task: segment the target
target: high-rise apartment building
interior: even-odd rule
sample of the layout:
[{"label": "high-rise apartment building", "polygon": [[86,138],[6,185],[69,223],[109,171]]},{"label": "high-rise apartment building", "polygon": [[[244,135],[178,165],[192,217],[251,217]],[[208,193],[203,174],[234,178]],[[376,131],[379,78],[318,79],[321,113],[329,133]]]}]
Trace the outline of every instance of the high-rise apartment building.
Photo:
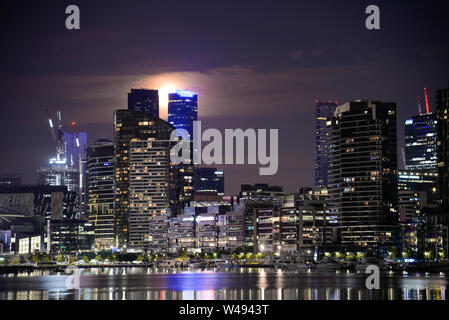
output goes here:
[{"label": "high-rise apartment building", "polygon": [[331,150],[329,166],[329,215],[339,216],[341,242],[345,244],[363,246],[370,246],[375,245],[384,246],[393,245],[397,233],[398,207],[397,157],[396,114],[396,104],[373,101],[357,101],[346,103],[337,107],[332,121],[331,144]]},{"label": "high-rise apartment building", "polygon": [[159,117],[159,99],[158,90],[138,89],[131,89],[131,91],[128,95],[128,110],[139,111],[147,115]]},{"label": "high-rise apartment building", "polygon": [[114,114],[115,136],[114,135],[115,147],[115,179],[114,183],[115,189],[115,197],[114,201],[115,209],[115,218],[116,234],[120,246],[127,243],[129,232],[128,224],[130,200],[129,196],[130,180],[130,152],[131,142],[159,140],[170,140],[170,134],[173,129],[167,122],[157,117],[148,115],[139,111],[127,110],[116,110]]},{"label": "high-rise apartment building", "polygon": [[437,156],[438,178],[438,184],[437,188],[438,190],[439,200],[443,213],[449,214],[449,87],[446,89],[441,89],[436,91],[436,98],[435,96],[436,103],[437,131]]},{"label": "high-rise apartment building", "polygon": [[170,140],[139,140],[130,142],[129,194],[129,201],[130,205],[129,214],[129,246],[132,248],[149,250],[153,252],[163,252],[168,249],[168,240],[167,236],[168,230],[169,185],[170,157]]},{"label": "high-rise apartment building", "polygon": [[436,142],[437,142],[436,115],[431,113],[412,116],[412,118],[405,121],[405,162],[406,160],[405,168],[408,170],[426,170],[436,171],[437,165]]},{"label": "high-rise apartment building", "polygon": [[315,138],[316,142],[315,151],[315,189],[322,189],[327,188],[328,180],[328,165],[330,153],[330,134],[331,128],[330,124],[336,107],[337,107],[337,102],[330,101],[326,102],[321,102],[315,101],[316,115],[316,119]]},{"label": "high-rise apartment building", "polygon": [[109,249],[116,245],[116,241],[114,231],[114,177],[115,173],[114,168],[114,146],[113,142],[106,139],[99,139],[94,144],[89,146],[87,152],[88,182],[88,191],[89,221],[94,225],[95,239],[95,245],[99,248],[105,248]]}]

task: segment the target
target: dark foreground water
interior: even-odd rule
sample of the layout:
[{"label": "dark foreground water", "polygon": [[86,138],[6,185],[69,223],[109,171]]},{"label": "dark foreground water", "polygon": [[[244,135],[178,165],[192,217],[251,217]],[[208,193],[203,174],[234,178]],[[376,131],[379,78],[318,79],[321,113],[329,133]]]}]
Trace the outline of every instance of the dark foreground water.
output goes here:
[{"label": "dark foreground water", "polygon": [[292,300],[445,300],[447,295],[448,278],[444,275],[432,274],[411,274],[407,275],[382,273],[379,290],[368,290],[365,286],[366,275],[346,272],[278,272],[274,270],[248,269],[232,269],[228,271],[203,271],[199,272],[177,271],[156,271],[150,268],[107,268],[103,271],[99,269],[80,270],[80,290],[67,289],[66,283],[68,275],[64,273],[51,273],[47,271],[36,271],[30,274],[0,275],[0,300],[50,300],[54,299],[85,300],[220,300],[276,300],[281,299]]}]

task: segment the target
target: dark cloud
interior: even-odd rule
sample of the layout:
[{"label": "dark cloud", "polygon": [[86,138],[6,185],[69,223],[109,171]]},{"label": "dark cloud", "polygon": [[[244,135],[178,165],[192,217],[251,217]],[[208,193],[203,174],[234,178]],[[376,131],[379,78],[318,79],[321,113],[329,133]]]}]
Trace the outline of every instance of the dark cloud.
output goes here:
[{"label": "dark cloud", "polygon": [[62,110],[65,125],[76,120],[87,131],[90,143],[103,136],[112,138],[112,111],[126,106],[126,94],[131,87],[147,87],[165,90],[169,87],[187,88],[199,92],[199,113],[205,127],[230,128],[278,128],[280,135],[280,166],[278,174],[272,177],[259,177],[257,166],[239,167],[225,167],[227,178],[227,190],[237,193],[240,183],[266,182],[285,186],[288,191],[302,185],[311,185],[313,180],[314,128],[314,99],[344,101],[361,98],[396,101],[399,108],[399,141],[402,141],[402,122],[416,111],[416,95],[422,95],[422,87],[429,87],[429,92],[446,85],[449,72],[447,35],[449,10],[446,2],[379,1],[381,12],[381,31],[367,31],[364,27],[366,1],[229,1],[225,2],[205,1],[185,2],[137,1],[78,1],[81,11],[81,31],[69,31],[64,28],[66,1],[29,2],[11,1],[2,3],[0,31],[2,35],[0,67],[2,71],[0,82],[0,171],[22,172],[27,183],[34,183],[36,170],[54,152],[44,109]]}]

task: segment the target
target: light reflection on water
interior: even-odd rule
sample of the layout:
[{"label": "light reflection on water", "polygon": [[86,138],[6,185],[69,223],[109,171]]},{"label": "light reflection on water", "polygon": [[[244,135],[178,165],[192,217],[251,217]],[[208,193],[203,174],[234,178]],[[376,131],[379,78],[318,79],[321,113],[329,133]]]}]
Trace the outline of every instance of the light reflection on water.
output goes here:
[{"label": "light reflection on water", "polygon": [[277,272],[273,270],[253,269],[239,269],[192,272],[186,271],[155,270],[151,268],[106,268],[105,270],[97,269],[81,269],[80,290],[67,290],[65,286],[67,275],[63,273],[54,273],[47,271],[35,271],[29,274],[7,275],[0,275],[0,300],[50,300],[54,299],[81,300],[446,300],[447,277],[440,275],[408,274],[410,275],[386,274],[381,275],[381,290],[366,290],[365,285],[365,275],[342,272],[338,273],[324,272]]}]

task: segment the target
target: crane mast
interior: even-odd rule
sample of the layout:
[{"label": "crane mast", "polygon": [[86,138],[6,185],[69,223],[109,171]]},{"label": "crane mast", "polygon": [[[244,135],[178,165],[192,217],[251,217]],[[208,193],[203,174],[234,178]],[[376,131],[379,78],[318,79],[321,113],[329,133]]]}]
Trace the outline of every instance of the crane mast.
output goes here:
[{"label": "crane mast", "polygon": [[429,104],[427,90],[427,88],[424,88],[425,97],[426,107],[427,114],[430,113]]}]

